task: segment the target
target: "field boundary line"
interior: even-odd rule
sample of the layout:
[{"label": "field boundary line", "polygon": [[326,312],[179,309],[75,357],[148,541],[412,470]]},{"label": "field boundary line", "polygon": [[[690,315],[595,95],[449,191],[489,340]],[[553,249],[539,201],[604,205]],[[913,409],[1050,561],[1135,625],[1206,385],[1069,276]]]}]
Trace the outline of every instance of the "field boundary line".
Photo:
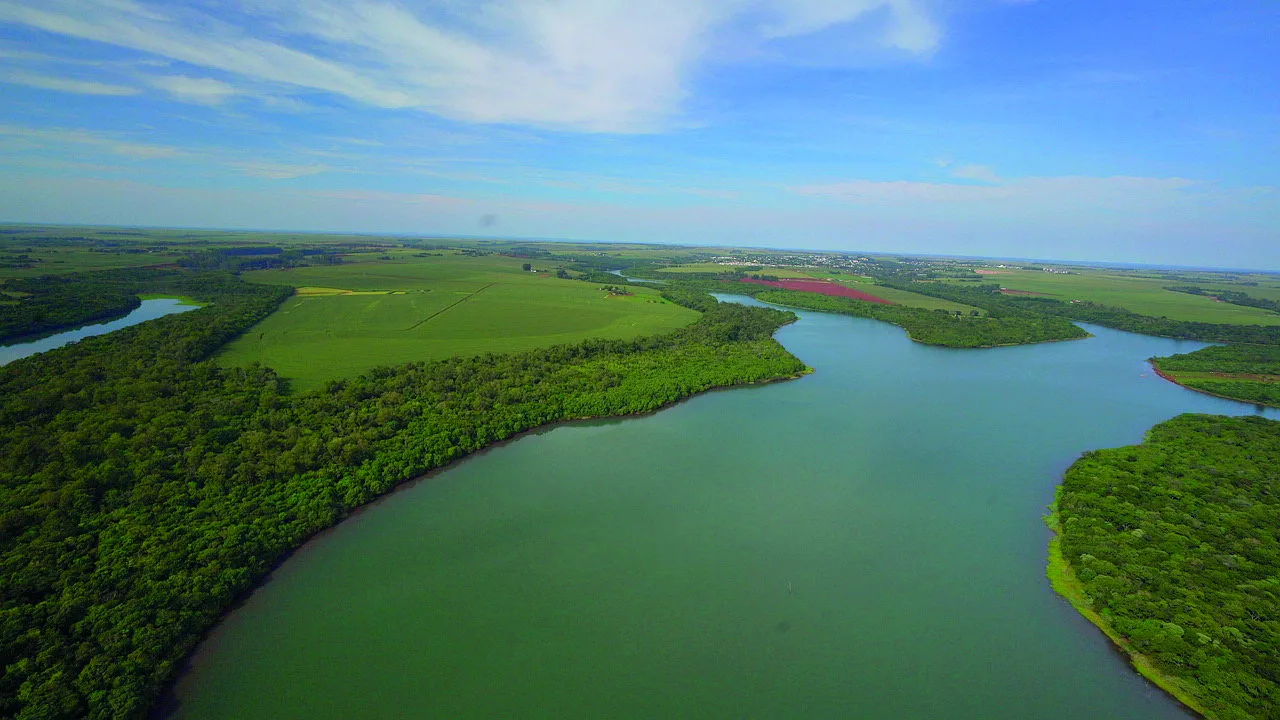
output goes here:
[{"label": "field boundary line", "polygon": [[472,298],[496,284],[497,283],[489,283],[451,304],[439,310],[405,329],[403,332],[408,332],[413,330],[432,319],[466,301]]}]

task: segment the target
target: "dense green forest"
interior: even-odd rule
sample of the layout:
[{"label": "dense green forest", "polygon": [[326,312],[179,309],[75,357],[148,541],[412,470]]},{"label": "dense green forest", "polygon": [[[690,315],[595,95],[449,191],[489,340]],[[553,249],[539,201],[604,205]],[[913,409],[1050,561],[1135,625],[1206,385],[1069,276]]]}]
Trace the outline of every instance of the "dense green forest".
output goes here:
[{"label": "dense green forest", "polygon": [[1138,665],[1149,667],[1174,691],[1185,695],[1211,717],[1234,720],[1280,717],[1280,471],[1280,423],[1259,417],[1183,415],[1154,427],[1142,445],[1086,453],[1067,472],[1055,505],[1061,554],[1084,596],[1076,598],[1133,654]]},{"label": "dense green forest", "polygon": [[958,348],[980,348],[1082,338],[1089,334],[1065,319],[1025,313],[994,314],[984,317],[956,314],[944,311],[873,303],[850,298],[829,296],[744,283],[734,283],[731,287],[721,282],[716,290],[751,295],[762,301],[791,307],[845,314],[888,322],[903,327],[912,339],[927,344]]},{"label": "dense green forest", "polygon": [[1269,345],[1211,346],[1191,353],[1151,359],[1162,375],[1184,386],[1212,394],[1244,401],[1280,407],[1280,346]]},{"label": "dense green forest", "polygon": [[249,285],[229,274],[124,270],[118,277],[134,290],[180,292],[209,304],[200,310],[172,315],[0,367],[0,660],[6,670],[0,685],[0,716],[21,718],[142,717],[183,658],[224,611],[294,547],[397,484],[525,430],[562,420],[650,411],[709,388],[793,377],[807,369],[770,336],[795,316],[788,312],[720,303],[696,293],[672,293],[672,298],[704,312],[697,323],[668,335],[625,341],[592,341],[509,355],[489,355],[385,368],[305,394],[290,394],[287,383],[266,367],[226,368],[207,360],[215,349],[271,312],[290,292],[288,288]]},{"label": "dense green forest", "polygon": [[108,271],[83,273],[73,276],[57,276],[27,279],[7,279],[0,284],[0,343],[6,343],[22,337],[39,335],[94,321],[121,316],[138,307],[140,301],[129,280],[119,273]]}]

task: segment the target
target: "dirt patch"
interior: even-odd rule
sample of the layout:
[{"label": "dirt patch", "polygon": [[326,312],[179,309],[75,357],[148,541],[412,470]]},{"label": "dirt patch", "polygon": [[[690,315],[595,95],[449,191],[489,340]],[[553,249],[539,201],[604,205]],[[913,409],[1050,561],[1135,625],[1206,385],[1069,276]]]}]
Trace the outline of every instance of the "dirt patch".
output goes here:
[{"label": "dirt patch", "polygon": [[980,275],[990,275],[1007,274],[1008,271],[1000,270],[975,269],[974,272]]},{"label": "dirt patch", "polygon": [[748,278],[741,278],[741,282],[745,282],[779,288],[839,297],[844,297],[882,304],[892,305],[896,303],[859,290],[855,290],[846,286],[823,280],[785,280],[771,281]]}]

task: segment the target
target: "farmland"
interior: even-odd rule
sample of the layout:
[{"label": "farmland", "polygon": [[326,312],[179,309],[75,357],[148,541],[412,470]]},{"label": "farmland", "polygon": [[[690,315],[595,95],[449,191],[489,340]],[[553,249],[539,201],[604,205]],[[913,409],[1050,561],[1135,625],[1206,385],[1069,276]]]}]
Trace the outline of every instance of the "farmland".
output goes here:
[{"label": "farmland", "polygon": [[[1170,291],[1163,288],[1181,283],[1170,277],[1141,276],[1134,273],[1080,269],[1067,274],[1028,270],[1001,270],[985,276],[983,282],[996,282],[1006,289],[1038,294],[1062,301],[1078,300],[1119,307],[1144,315],[1186,321],[1234,324],[1280,325],[1280,314],[1257,308],[1244,307],[1216,301],[1210,297]],[[1259,288],[1244,288],[1256,292]],[[1262,297],[1264,291],[1256,293]]]},{"label": "farmland", "polygon": [[521,271],[521,259],[496,256],[473,257],[450,253],[432,257],[245,273],[251,282],[293,285],[302,289],[276,312],[224,348],[217,360],[238,367],[259,361],[291,379],[295,390],[308,390],[333,379],[354,376],[376,366],[488,353],[503,353],[578,341],[593,337],[620,339],[657,334],[692,323],[698,314],[662,299],[655,289],[628,287],[629,295],[609,293],[599,285]]}]

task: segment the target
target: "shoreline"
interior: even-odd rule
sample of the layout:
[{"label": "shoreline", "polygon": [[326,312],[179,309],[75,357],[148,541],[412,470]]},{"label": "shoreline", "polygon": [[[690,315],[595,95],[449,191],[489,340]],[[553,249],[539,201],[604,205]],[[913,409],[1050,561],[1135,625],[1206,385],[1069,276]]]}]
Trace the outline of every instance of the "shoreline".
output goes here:
[{"label": "shoreline", "polygon": [[1059,485],[1053,502],[1049,507],[1051,513],[1043,518],[1052,534],[1048,547],[1046,575],[1054,592],[1069,603],[1078,613],[1102,632],[1114,648],[1121,653],[1141,676],[1166,693],[1185,708],[1202,718],[1212,718],[1209,713],[1183,684],[1180,679],[1166,674],[1154,666],[1146,656],[1136,652],[1125,638],[1112,628],[1100,614],[1092,608],[1084,591],[1083,585],[1062,553],[1059,530],[1060,522],[1058,499]]},{"label": "shoreline", "polygon": [[1210,396],[1246,404],[1252,404],[1256,406],[1274,408],[1280,408],[1280,405],[1276,405],[1269,403],[1252,400],[1247,400],[1220,394],[1183,384],[1160,369],[1154,358],[1149,358],[1148,362],[1155,374],[1169,382],[1188,390]]},{"label": "shoreline", "polygon": [[816,309],[760,300],[760,302],[777,307],[795,310],[845,316],[879,322],[898,327],[906,334],[908,340],[929,347],[943,348],[953,350],[976,350],[1028,346],[1059,342],[1069,342],[1097,337],[1086,329],[1085,337],[1065,338],[1056,338],[1026,342],[968,346],[958,346],[927,342],[913,337],[909,329],[900,324],[878,318],[861,316],[837,311]]},{"label": "shoreline", "polygon": [[274,560],[263,575],[219,613],[217,621],[204,631],[181,660],[175,664],[173,673],[158,695],[153,698],[145,717],[151,720],[167,720],[175,716],[182,704],[175,692],[178,684],[195,670],[200,650],[221,627],[230,615],[243,608],[256,592],[271,582],[276,572],[288,561],[345,524],[398,494],[407,491],[463,463],[530,436],[550,432],[560,427],[597,422],[622,422],[630,419],[648,417],[706,394],[767,385],[801,379],[815,372],[814,368],[806,365],[804,371],[796,374],[749,382],[711,387],[683,396],[652,410],[613,415],[585,416],[558,420],[532,427],[491,443],[479,449],[419,475],[407,478],[368,502],[353,509],[332,524],[307,537],[303,541]]}]

